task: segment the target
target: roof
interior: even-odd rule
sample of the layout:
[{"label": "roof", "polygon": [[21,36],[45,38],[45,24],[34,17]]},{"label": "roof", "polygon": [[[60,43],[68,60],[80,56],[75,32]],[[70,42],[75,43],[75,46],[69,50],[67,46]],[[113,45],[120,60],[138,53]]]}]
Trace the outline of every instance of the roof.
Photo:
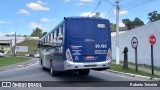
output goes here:
[{"label": "roof", "polygon": [[91,17],[64,17],[64,19],[95,19],[100,20],[98,19],[103,19],[108,20],[104,18]]},{"label": "roof", "polygon": [[110,21],[107,19],[102,18],[90,17],[64,17],[64,20],[60,22],[58,25],[53,28],[53,29],[40,39],[40,42],[42,40],[51,33],[54,31],[52,30],[54,30],[60,26],[64,21],[65,20],[68,19],[89,19],[102,20],[106,20]]},{"label": "roof", "polygon": [[11,40],[0,40],[0,45],[10,45],[11,44]]}]

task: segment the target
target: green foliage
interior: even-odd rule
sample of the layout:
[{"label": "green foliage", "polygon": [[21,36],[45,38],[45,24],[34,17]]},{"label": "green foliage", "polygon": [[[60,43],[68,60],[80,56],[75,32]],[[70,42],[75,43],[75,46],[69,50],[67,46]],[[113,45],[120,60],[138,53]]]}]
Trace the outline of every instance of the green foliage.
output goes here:
[{"label": "green foliage", "polygon": [[91,17],[101,18],[100,13],[101,12],[96,12],[96,14]]},{"label": "green foliage", "polygon": [[116,24],[110,23],[110,27],[112,28],[116,28]]},{"label": "green foliage", "polygon": [[41,37],[45,36],[47,33],[48,32],[43,32],[42,36]]},{"label": "green foliage", "polygon": [[140,26],[144,25],[144,22],[140,19],[137,17],[133,20],[135,21],[131,21],[130,19],[123,19],[122,21],[128,29],[129,30],[135,28],[136,26]]},{"label": "green foliage", "polygon": [[41,37],[42,35],[42,30],[43,29],[37,28],[34,30],[33,31],[31,34],[31,36],[36,37]]},{"label": "green foliage", "polygon": [[131,29],[131,25],[132,21],[129,19],[123,19],[122,21],[128,29],[129,31]]},{"label": "green foliage", "polygon": [[29,49],[28,51],[30,52],[28,53],[38,51],[38,47],[37,46],[39,42],[38,40],[26,40],[22,42],[17,44],[17,46],[28,46],[28,50]]},{"label": "green foliage", "polygon": [[154,21],[160,20],[160,14],[156,11],[152,11],[154,12],[150,12],[148,15],[149,23],[152,22],[156,22]]},{"label": "green foliage", "polygon": [[[19,56],[25,56],[25,54],[33,52],[37,52],[38,50],[38,46],[39,40],[26,40],[22,42],[17,44],[17,46],[28,46],[28,52],[27,53],[17,52],[16,55]],[[12,51],[16,50],[15,49],[15,45],[13,48],[12,46]]]},{"label": "green foliage", "polygon": [[135,70],[136,69],[130,68],[127,69],[122,67],[122,65],[120,65],[112,64],[111,69],[112,70],[118,71],[126,73],[130,73],[135,74],[147,76],[154,77],[160,78],[160,76],[158,75],[154,75],[152,76],[152,74],[144,71],[139,70],[137,73]]},{"label": "green foliage", "polygon": [[95,17],[100,18],[100,13],[98,12],[97,11]]},{"label": "green foliage", "polygon": [[135,26],[140,26],[144,25],[144,22],[140,20],[142,19],[139,19],[137,16],[134,20],[133,22],[132,20],[132,23],[133,27],[132,25],[133,29]]}]

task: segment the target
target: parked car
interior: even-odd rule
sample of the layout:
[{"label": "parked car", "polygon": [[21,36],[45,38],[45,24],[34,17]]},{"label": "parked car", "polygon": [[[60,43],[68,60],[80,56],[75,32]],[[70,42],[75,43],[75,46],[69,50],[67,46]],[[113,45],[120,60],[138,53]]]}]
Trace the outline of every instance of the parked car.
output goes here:
[{"label": "parked car", "polygon": [[34,57],[38,58],[39,57],[39,53],[37,52],[33,52],[25,55],[27,57]]},{"label": "parked car", "polygon": [[0,52],[0,57],[3,57],[4,55],[4,53]]},{"label": "parked car", "polygon": [[39,53],[37,51],[34,55],[34,57],[39,58]]}]

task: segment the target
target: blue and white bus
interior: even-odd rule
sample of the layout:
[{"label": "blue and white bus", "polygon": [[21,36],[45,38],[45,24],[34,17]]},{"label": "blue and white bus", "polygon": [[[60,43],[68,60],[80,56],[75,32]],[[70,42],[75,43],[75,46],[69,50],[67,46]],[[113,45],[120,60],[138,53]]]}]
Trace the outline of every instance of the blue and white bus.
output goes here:
[{"label": "blue and white bus", "polygon": [[39,46],[40,52],[40,63],[43,69],[47,69],[46,68],[50,69],[50,72],[52,76],[58,75],[60,73],[64,71],[76,71],[81,75],[88,75],[90,71],[90,69],[99,70],[109,69],[111,66],[111,39],[110,24],[109,20],[100,18],[86,17],[65,17],[63,21],[52,30],[43,37],[41,39],[38,46]]}]

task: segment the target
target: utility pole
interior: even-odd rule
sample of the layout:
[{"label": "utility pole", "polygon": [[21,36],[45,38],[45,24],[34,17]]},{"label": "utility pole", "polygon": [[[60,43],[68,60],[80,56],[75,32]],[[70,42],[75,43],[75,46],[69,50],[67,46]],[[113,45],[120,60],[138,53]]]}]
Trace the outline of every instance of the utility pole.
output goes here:
[{"label": "utility pole", "polygon": [[116,0],[116,64],[119,64],[119,0]]},{"label": "utility pole", "polygon": [[17,24],[15,26],[15,46],[14,55],[16,58],[16,45],[17,41],[16,36]]},{"label": "utility pole", "polygon": [[14,54],[16,57],[16,31],[15,34],[15,50]]}]

